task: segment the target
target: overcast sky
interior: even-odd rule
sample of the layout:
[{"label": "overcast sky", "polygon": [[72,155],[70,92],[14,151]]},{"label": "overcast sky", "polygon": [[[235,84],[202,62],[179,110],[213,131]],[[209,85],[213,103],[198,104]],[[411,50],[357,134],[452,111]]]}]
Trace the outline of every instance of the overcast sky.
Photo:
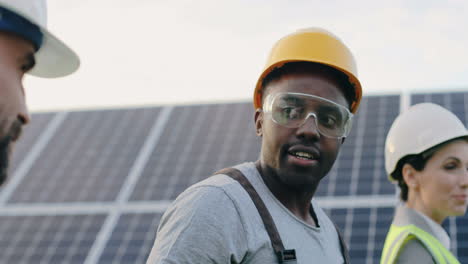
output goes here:
[{"label": "overcast sky", "polygon": [[365,95],[395,93],[412,90],[468,90],[468,0],[421,0],[417,1],[399,0],[385,1],[365,0],[343,1],[333,0],[196,0],[48,0],[49,6],[49,29],[71,46],[80,55],[82,63],[80,70],[74,75],[60,79],[42,79],[31,77],[26,78],[27,100],[32,111],[149,105],[248,100],[252,97],[253,88],[271,47],[276,40],[300,28],[313,27],[325,28],[341,38],[352,51],[357,61],[359,75]]}]

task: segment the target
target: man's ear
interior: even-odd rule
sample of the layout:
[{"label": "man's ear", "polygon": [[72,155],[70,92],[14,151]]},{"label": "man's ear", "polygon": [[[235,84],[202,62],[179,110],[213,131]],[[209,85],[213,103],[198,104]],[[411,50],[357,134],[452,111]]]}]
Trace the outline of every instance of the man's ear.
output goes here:
[{"label": "man's ear", "polygon": [[402,175],[405,182],[409,189],[414,189],[419,187],[419,177],[417,177],[417,172],[411,165],[406,163],[403,167],[402,170]]},{"label": "man's ear", "polygon": [[263,134],[262,130],[263,128],[263,121],[264,115],[262,110],[261,109],[257,109],[255,112],[254,117],[255,126],[256,130],[256,135],[261,137]]}]

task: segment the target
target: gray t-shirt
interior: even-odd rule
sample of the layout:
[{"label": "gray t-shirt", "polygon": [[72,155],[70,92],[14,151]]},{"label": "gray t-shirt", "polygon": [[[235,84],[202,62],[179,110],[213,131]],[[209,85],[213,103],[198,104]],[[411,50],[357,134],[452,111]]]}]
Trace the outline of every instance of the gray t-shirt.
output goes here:
[{"label": "gray t-shirt", "polygon": [[[194,185],[182,193],[167,210],[161,220],[157,233],[156,239],[147,263],[179,264],[186,263],[223,263],[227,264],[236,263],[278,263],[272,247],[271,243],[260,216],[250,197],[238,182],[225,175],[216,175]],[[245,163],[234,167],[240,170],[249,180],[265,204],[273,218],[286,249],[295,249],[298,264],[321,263],[344,263],[341,253],[338,235],[332,222],[319,206],[312,200],[312,206],[316,214],[319,227],[309,225],[296,217],[276,199],[266,186],[253,163]]]}]

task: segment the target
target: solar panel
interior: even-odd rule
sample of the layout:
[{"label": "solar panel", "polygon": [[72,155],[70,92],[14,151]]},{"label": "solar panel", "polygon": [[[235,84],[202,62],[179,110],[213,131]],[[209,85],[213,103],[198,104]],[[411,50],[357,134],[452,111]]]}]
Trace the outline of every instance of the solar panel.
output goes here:
[{"label": "solar panel", "polygon": [[[216,170],[243,162],[257,160],[260,148],[260,139],[255,135],[252,104],[242,103],[174,106],[34,114],[32,122],[17,146],[11,169],[10,182],[0,191],[0,263],[144,263],[150,251],[162,213],[172,200],[190,185],[208,177]],[[397,95],[364,97],[361,107],[354,121],[353,130],[342,147],[335,166],[319,186],[316,197],[343,232],[350,249],[352,263],[378,263],[386,234],[393,217],[393,206],[396,201],[395,187],[387,181],[384,170],[383,149],[385,137],[392,122],[399,112],[401,96]],[[468,93],[459,92],[438,94],[415,94],[411,96],[412,103],[427,101],[437,102],[453,111],[467,123]],[[443,226],[452,238],[452,248],[462,263],[468,263],[468,216],[447,219]]]},{"label": "solar panel", "polygon": [[146,166],[132,195],[131,200],[172,200],[189,186],[201,180],[206,178],[219,169],[247,161],[256,160],[260,149],[259,140],[255,134],[252,105],[248,103],[237,103],[239,104],[217,105],[219,104],[176,107],[172,113],[165,129]]},{"label": "solar panel", "polygon": [[465,127],[468,123],[468,93],[464,92],[454,92],[452,93],[424,93],[416,94],[412,95],[411,100],[412,104],[415,104],[423,102],[430,102],[441,105],[454,113],[463,123],[464,121]]},{"label": "solar panel", "polygon": [[395,191],[395,187],[386,180],[384,165],[384,143],[387,132],[396,116],[399,114],[399,96],[374,96],[363,98],[361,105],[353,123],[353,128],[349,136],[345,141],[341,149],[340,154],[333,168],[329,174],[321,183],[317,191],[316,196],[321,197],[364,195],[375,195],[379,194],[384,195],[393,194]]},{"label": "solar panel", "polygon": [[154,109],[110,110],[75,112],[69,113],[55,134],[11,197],[8,203],[52,203],[98,201],[113,201],[119,192],[132,164],[146,137],[151,126],[158,115],[159,108]]},{"label": "solar panel", "polygon": [[11,165],[10,168],[10,172],[14,172],[16,170],[19,163],[30,149],[32,145],[36,142],[37,138],[45,129],[45,128],[49,123],[53,117],[54,117],[55,113],[43,113],[39,114],[31,114],[31,121],[28,125],[24,127],[21,138],[15,145],[15,151],[13,152]]},{"label": "solar panel", "polygon": [[[466,214],[465,216],[456,218],[456,225],[452,224],[445,229],[451,230],[450,234],[452,239],[456,244],[454,247],[458,256],[460,263],[468,263],[468,217]],[[450,223],[454,222],[453,218],[448,222]]]},{"label": "solar panel", "polygon": [[83,263],[101,225],[106,215],[97,214],[95,215],[69,215],[47,216],[40,215],[14,216],[0,216],[0,263],[13,263],[17,264],[30,263]]},{"label": "solar panel", "polygon": [[139,214],[125,214],[121,216],[116,226],[112,232],[111,236],[98,262],[103,264],[136,263],[145,263],[153,244],[157,228],[161,215],[162,214],[144,213]]}]

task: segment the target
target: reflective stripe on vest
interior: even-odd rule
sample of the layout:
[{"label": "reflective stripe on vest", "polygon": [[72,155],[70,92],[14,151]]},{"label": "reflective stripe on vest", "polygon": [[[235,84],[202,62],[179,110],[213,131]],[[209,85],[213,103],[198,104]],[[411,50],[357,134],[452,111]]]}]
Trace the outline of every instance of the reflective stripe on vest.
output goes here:
[{"label": "reflective stripe on vest", "polygon": [[460,264],[460,262],[454,257],[452,253],[448,250],[435,238],[430,234],[414,225],[398,226],[392,224],[386,238],[383,250],[380,264],[393,264],[397,258],[401,248],[409,241],[413,239],[419,240],[425,247],[432,256],[433,259],[439,264]]}]

